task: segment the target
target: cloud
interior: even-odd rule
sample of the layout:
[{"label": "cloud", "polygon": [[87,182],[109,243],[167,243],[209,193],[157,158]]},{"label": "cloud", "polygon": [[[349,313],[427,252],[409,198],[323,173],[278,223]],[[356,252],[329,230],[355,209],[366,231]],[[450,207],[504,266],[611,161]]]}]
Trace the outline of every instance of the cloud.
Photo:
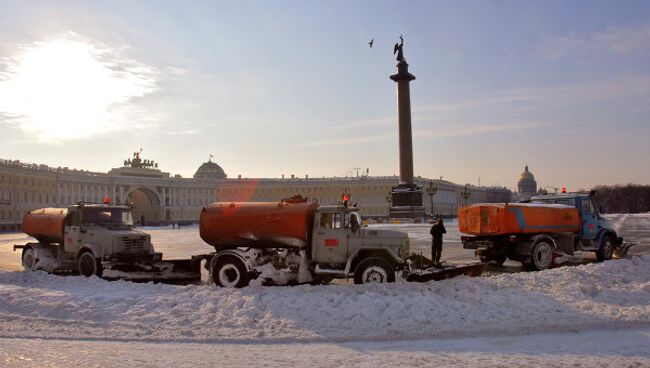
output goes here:
[{"label": "cloud", "polygon": [[384,118],[365,119],[343,123],[344,124],[336,124],[331,127],[332,130],[347,130],[355,128],[363,128],[381,126],[388,126],[396,123],[396,117],[382,117]]},{"label": "cloud", "polygon": [[488,94],[480,95],[462,99],[441,102],[427,105],[413,107],[413,115],[421,119],[426,119],[444,116],[454,116],[471,112],[479,112],[475,115],[483,115],[487,111],[498,111],[502,114],[519,114],[534,111],[552,111],[560,108],[592,103],[612,101],[643,102],[650,98],[650,77],[634,75],[613,79],[596,81],[588,83],[512,89],[497,91],[492,91]]},{"label": "cloud", "polygon": [[456,137],[496,133],[502,133],[512,131],[535,129],[543,126],[546,127],[552,125],[548,123],[530,122],[520,122],[504,123],[485,123],[478,125],[471,125],[459,124],[448,126],[439,127],[435,129],[426,130],[417,132],[417,137],[433,137],[437,138],[444,137]]},{"label": "cloud", "polygon": [[329,139],[325,139],[305,142],[294,145],[295,148],[327,147],[334,146],[363,145],[363,144],[380,142],[396,138],[396,133],[373,134],[357,134],[353,136],[338,137]]},{"label": "cloud", "polygon": [[[636,75],[607,80],[596,81],[589,83],[561,85],[530,88],[520,88],[497,91],[424,105],[414,105],[412,110],[413,133],[415,138],[429,138],[475,136],[527,130],[538,130],[571,126],[572,127],[594,123],[592,113],[599,113],[602,106],[607,106],[609,110],[615,102],[627,105],[635,104],[646,110],[650,109],[650,77]],[[358,145],[395,139],[397,132],[396,116],[388,116],[383,118],[365,119],[335,125],[331,131],[346,132],[340,137],[333,137],[314,142],[301,144],[296,147]],[[382,134],[376,132],[391,132]]]},{"label": "cloud", "polygon": [[582,54],[592,47],[586,39],[575,34],[569,34],[569,35],[561,37],[548,41],[543,47],[541,51],[544,58],[553,61],[557,61],[566,57],[572,54]]},{"label": "cloud", "polygon": [[580,35],[573,33],[557,38],[546,41],[540,48],[540,52],[543,58],[553,61],[558,61],[569,56],[579,56],[601,52],[606,52],[625,55],[650,52],[650,24],[644,24],[633,26],[609,26],[605,30],[588,35]]},{"label": "cloud", "polygon": [[4,58],[0,70],[0,112],[6,115],[13,116],[27,136],[34,137],[43,142],[58,142],[70,139],[83,138],[120,130],[150,126],[155,114],[148,114],[139,108],[138,101],[156,90],[157,69],[124,56],[120,51],[70,32],[57,38],[14,47],[12,54]]},{"label": "cloud", "polygon": [[616,53],[623,54],[629,54],[637,52],[646,52],[650,50],[650,25],[642,25],[644,26],[632,27],[627,26],[623,27],[615,27],[617,26],[608,27],[605,31],[598,33],[594,36],[594,40],[599,44]]}]

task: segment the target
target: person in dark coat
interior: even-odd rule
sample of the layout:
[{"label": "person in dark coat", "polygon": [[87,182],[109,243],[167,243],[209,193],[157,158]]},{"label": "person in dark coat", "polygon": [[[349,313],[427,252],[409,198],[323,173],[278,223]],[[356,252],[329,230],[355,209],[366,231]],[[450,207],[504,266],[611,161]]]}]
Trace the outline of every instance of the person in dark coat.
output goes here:
[{"label": "person in dark coat", "polygon": [[435,265],[439,265],[442,251],[443,239],[442,241],[443,236],[446,232],[443,222],[440,217],[431,228],[430,233],[432,236],[432,260]]}]

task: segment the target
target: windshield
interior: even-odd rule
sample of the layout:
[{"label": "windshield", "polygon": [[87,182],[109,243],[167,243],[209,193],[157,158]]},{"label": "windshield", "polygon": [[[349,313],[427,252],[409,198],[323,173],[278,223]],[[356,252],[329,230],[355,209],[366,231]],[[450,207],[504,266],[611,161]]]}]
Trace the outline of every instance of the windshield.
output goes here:
[{"label": "windshield", "polygon": [[566,205],[570,206],[575,207],[575,199],[573,198],[534,198],[533,201],[534,202],[550,204],[557,204]]},{"label": "windshield", "polygon": [[91,224],[104,225],[118,225],[133,226],[133,220],[131,212],[129,209],[119,208],[84,208],[83,215],[85,224],[87,225]]},{"label": "windshield", "polygon": [[347,228],[351,228],[352,227],[351,224],[354,220],[352,220],[352,217],[354,217],[358,225],[361,225],[362,222],[361,221],[360,214],[359,216],[358,212],[350,212],[346,213],[345,227]]}]

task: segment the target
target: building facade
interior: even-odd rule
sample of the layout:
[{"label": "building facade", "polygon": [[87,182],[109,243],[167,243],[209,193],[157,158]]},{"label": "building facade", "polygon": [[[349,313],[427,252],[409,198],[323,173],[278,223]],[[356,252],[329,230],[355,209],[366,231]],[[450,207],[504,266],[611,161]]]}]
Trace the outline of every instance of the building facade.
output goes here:
[{"label": "building facade", "polygon": [[[193,178],[180,178],[158,170],[157,165],[144,162],[134,156],[134,161],[125,161],[123,167],[113,169],[106,173],[101,173],[5,160],[0,160],[0,230],[18,230],[24,213],[37,208],[48,207],[62,207],[82,201],[100,203],[109,198],[112,203],[132,203],[134,207],[134,217],[146,224],[157,224],[173,222],[196,222],[204,205],[219,201],[276,201],[298,194],[325,204],[338,203],[344,193],[351,194],[351,203],[357,203],[364,217],[387,217],[390,204],[390,190],[400,182],[398,176],[382,177],[363,176],[336,178],[315,178],[303,177],[257,179],[241,178],[228,179],[221,168],[210,160],[200,166]],[[510,202],[512,194],[507,188],[464,186],[441,180],[415,177],[415,183],[425,188],[424,202],[426,212],[447,217],[456,215],[459,205],[483,202]],[[469,192],[465,199],[462,192]]]}]

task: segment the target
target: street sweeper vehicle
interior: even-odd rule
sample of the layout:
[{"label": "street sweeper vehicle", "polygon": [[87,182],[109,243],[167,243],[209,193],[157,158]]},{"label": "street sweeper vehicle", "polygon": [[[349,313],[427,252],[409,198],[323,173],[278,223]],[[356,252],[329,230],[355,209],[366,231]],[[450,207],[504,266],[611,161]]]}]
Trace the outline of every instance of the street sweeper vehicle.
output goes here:
[{"label": "street sweeper vehicle", "polygon": [[216,253],[211,259],[208,265],[212,279],[216,285],[240,287],[248,285],[251,280],[261,280],[263,284],[280,285],[310,283],[326,283],[335,278],[352,278],[355,283],[394,282],[398,271],[402,271],[402,275],[408,281],[425,281],[436,280],[476,271],[476,265],[458,265],[443,267],[425,267],[432,262],[416,262],[410,254],[410,241],[407,233],[394,230],[370,228],[361,225],[359,208],[348,205],[349,196],[344,194],[342,204],[321,206],[296,195],[278,202],[259,202],[215,203],[205,207],[200,215],[200,237],[215,248]]},{"label": "street sweeper vehicle", "polygon": [[408,235],[400,231],[367,228],[362,226],[358,208],[347,204],[349,197],[345,196],[342,204],[321,206],[297,195],[278,202],[225,202],[208,205],[202,211],[200,217],[200,237],[217,251],[208,264],[211,277],[215,284],[222,286],[244,287],[252,280],[260,279],[263,284],[280,285],[310,283],[326,283],[335,278],[353,278],[355,283],[380,282],[394,282],[396,273],[405,267],[410,245]]},{"label": "street sweeper vehicle", "polygon": [[599,214],[592,201],[592,193],[557,193],[559,194],[533,196],[528,203],[499,203],[477,204],[464,207],[459,210],[459,231],[470,236],[461,236],[464,249],[475,249],[477,256],[484,262],[492,261],[501,264],[507,259],[519,261],[527,270],[543,270],[567,261],[577,251],[585,251],[594,252],[600,261],[610,259],[617,247],[623,245],[623,239],[619,237],[608,221]]},{"label": "street sweeper vehicle", "polygon": [[149,235],[134,227],[131,207],[126,205],[113,205],[107,200],[102,204],[89,204],[82,202],[63,208],[44,208],[31,211],[25,214],[22,224],[22,231],[38,240],[24,245],[15,245],[13,250],[22,249],[22,265],[25,270],[42,270],[55,273],[77,273],[88,277],[94,275],[107,278],[119,278],[153,280],[155,279],[200,280],[200,259],[162,261],[162,254],[155,252]]}]

